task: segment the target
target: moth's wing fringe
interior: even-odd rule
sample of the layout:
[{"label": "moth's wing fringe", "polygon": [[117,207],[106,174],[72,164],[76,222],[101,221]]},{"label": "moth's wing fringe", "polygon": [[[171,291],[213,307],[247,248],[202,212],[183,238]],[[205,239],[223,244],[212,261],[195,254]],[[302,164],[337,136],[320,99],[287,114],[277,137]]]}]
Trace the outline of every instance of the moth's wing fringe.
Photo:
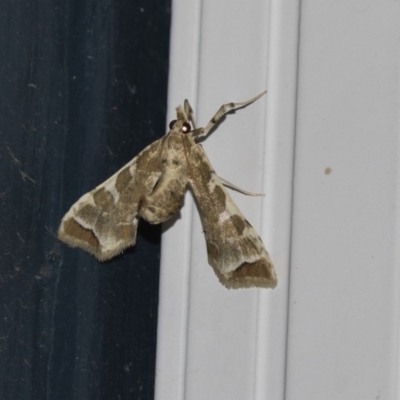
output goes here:
[{"label": "moth's wing fringe", "polygon": [[[263,258],[253,263],[245,263],[237,268],[236,270],[229,274],[223,274],[213,265],[213,269],[219,280],[226,288],[230,289],[253,288],[275,288],[277,285],[277,279],[272,264]],[[255,275],[251,273],[251,268],[258,269],[262,268],[265,272],[265,276]]]},{"label": "moth's wing fringe", "polygon": [[122,253],[127,248],[134,245],[136,241],[136,235],[132,236],[111,250],[105,251],[102,249],[99,241],[93,231],[84,227],[72,218],[65,218],[59,228],[58,233],[58,238],[63,242],[73,248],[77,248],[78,247],[86,251],[96,257],[100,261],[106,261]]}]

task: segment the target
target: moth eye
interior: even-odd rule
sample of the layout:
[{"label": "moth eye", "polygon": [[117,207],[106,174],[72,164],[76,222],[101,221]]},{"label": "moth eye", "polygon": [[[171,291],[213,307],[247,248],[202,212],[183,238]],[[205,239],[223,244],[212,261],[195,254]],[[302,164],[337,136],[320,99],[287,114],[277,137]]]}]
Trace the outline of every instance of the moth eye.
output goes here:
[{"label": "moth eye", "polygon": [[182,131],[183,133],[187,133],[191,131],[191,127],[189,123],[185,122],[182,127]]},{"label": "moth eye", "polygon": [[172,129],[173,129],[174,126],[177,121],[178,120],[172,120],[169,124],[169,128]]}]

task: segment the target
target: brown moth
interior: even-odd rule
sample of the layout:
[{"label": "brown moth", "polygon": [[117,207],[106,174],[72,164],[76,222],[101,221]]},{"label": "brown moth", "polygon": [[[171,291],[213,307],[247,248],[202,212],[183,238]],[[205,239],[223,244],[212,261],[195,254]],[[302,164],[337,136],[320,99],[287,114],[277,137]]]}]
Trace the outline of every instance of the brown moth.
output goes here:
[{"label": "brown moth", "polygon": [[187,184],[192,189],[199,210],[207,245],[208,260],[222,284],[229,288],[259,287],[272,288],[276,286],[277,280],[272,262],[258,234],[244,217],[222,184],[236,188],[246,194],[253,194],[239,189],[216,175],[201,145],[196,143],[198,139],[207,135],[221,118],[230,111],[247,106],[267,92],[263,92],[247,102],[223,104],[205,128],[196,128],[192,110],[186,99],[183,107],[177,106],[177,119],[172,121],[169,126],[170,130],[165,136],[149,145],[130,162],[107,180],[90,192],[84,195],[74,204],[63,218],[58,233],[59,239],[73,247],[79,247],[94,255],[100,261],[107,260],[119,254],[126,248],[135,244],[137,228],[140,216],[152,224],[164,222],[182,207]]}]

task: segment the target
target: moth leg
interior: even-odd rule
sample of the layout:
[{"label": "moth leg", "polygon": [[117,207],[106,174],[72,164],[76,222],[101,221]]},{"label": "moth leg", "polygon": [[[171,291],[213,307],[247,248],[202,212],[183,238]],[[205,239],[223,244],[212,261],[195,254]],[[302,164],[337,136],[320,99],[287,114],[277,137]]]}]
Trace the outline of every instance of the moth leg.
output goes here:
[{"label": "moth leg", "polygon": [[206,136],[224,115],[231,111],[241,108],[245,107],[250,104],[254,102],[261,97],[266,93],[266,91],[262,92],[262,93],[247,101],[239,103],[234,103],[232,102],[222,105],[216,113],[211,119],[208,123],[205,128],[200,128],[193,132],[192,131],[193,137],[197,138],[201,137]]},{"label": "moth leg", "polygon": [[260,193],[258,193],[247,191],[237,186],[230,182],[219,176],[218,177],[224,185],[228,187],[246,195],[253,196],[260,196],[264,197],[265,195],[266,194]]},{"label": "moth leg", "polygon": [[194,129],[197,129],[197,126],[195,121],[194,116],[193,110],[188,100],[186,99],[185,98],[184,105],[184,110],[186,115],[187,115],[189,122],[191,122],[193,126]]}]

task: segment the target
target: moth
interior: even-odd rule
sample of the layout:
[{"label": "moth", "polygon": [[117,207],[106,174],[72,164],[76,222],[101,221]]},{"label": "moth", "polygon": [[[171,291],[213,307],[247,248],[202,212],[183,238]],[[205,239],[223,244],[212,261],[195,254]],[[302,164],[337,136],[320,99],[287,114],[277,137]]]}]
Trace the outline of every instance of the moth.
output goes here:
[{"label": "moth", "polygon": [[217,176],[206,154],[198,140],[207,136],[216,124],[228,113],[251,104],[267,92],[263,93],[243,103],[229,103],[222,105],[204,128],[197,128],[195,122],[192,109],[188,101],[184,100],[184,105],[176,108],[177,118],[169,123],[169,133],[148,146],[131,161],[103,183],[84,195],[71,207],[62,220],[58,233],[59,239],[72,247],[79,247],[94,255],[100,261],[107,260],[119,254],[126,248],[135,244],[138,222],[141,217],[152,224],[162,223],[168,219],[182,207],[186,186],[190,187],[194,195],[200,215],[206,241],[208,260],[222,284],[229,288],[263,287],[272,288],[276,286],[277,280],[274,268],[269,255],[256,231],[244,217],[229,195],[223,185],[230,186],[246,194],[252,194],[238,188]]}]

